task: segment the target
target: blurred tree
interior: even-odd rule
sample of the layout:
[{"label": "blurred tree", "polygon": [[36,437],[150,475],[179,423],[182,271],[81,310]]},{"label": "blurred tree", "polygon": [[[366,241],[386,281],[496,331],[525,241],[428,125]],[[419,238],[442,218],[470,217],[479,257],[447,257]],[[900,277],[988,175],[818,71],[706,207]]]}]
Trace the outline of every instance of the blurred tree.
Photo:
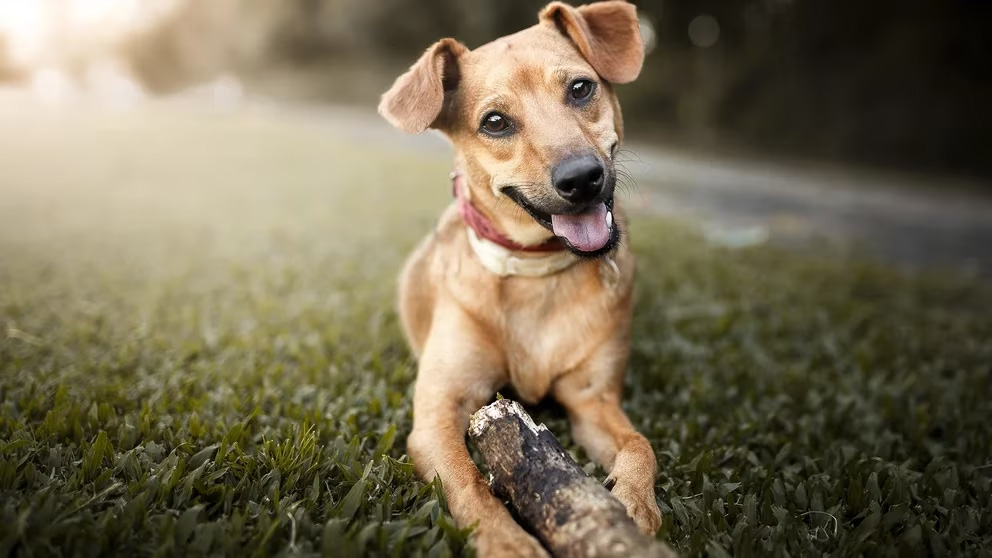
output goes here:
[{"label": "blurred tree", "polygon": [[[622,91],[626,111],[653,125],[634,131],[706,144],[713,140],[783,153],[987,174],[992,174],[992,115],[987,99],[992,98],[992,35],[985,30],[992,17],[992,3],[964,0],[940,2],[921,0],[710,0],[641,2],[640,9],[657,23],[659,49],[647,62],[640,81]],[[711,47],[693,46],[688,33],[693,19],[701,14],[712,15],[719,23],[719,40]]]},{"label": "blurred tree", "polygon": [[[636,0],[641,15],[655,27],[658,48],[648,57],[640,81],[620,89],[631,134],[702,145],[731,144],[759,150],[881,163],[925,166],[992,174],[992,116],[987,99],[992,98],[992,35],[985,29],[992,18],[992,2],[975,0],[692,0]],[[136,38],[127,49],[135,69],[154,90],[166,90],[225,71],[248,72],[269,68],[301,68],[319,81],[334,75],[335,86],[323,89],[330,100],[342,92],[342,82],[369,88],[360,97],[373,99],[395,70],[411,63],[427,46],[441,37],[454,36],[472,47],[533,24],[545,0],[181,0],[183,5],[152,32]],[[378,71],[384,75],[361,82],[362,76]]]},{"label": "blurred tree", "polygon": [[6,37],[0,35],[0,83],[18,80],[23,78],[23,72],[15,63],[9,51],[8,41]]}]

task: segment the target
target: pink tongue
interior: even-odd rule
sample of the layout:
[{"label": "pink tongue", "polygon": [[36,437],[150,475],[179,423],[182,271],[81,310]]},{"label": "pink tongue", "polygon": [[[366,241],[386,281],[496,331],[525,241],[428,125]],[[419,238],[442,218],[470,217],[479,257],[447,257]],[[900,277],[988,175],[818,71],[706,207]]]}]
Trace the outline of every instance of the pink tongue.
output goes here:
[{"label": "pink tongue", "polygon": [[552,215],[552,229],[555,235],[566,238],[573,247],[584,252],[590,252],[598,250],[607,244],[611,236],[611,232],[606,223],[607,208],[604,203],[600,203],[580,214],[568,215]]}]

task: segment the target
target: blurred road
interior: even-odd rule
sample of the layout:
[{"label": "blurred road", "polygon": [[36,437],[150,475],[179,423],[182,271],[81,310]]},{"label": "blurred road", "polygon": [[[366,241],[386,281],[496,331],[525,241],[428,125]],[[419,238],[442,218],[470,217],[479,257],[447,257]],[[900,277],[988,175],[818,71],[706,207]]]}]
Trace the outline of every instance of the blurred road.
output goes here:
[{"label": "blurred road", "polygon": [[[828,254],[875,257],[910,269],[953,269],[992,277],[992,195],[979,192],[979,185],[960,179],[876,172],[857,169],[746,160],[628,144],[621,158],[623,166],[637,184],[628,193],[628,207],[697,222],[711,241],[733,248],[763,242],[802,248],[823,247]],[[433,133],[413,137],[394,130],[371,111],[341,107],[329,108],[285,109],[289,115],[309,120],[335,133],[349,136],[353,141],[374,142],[386,149],[417,150],[430,157],[449,157],[450,148],[444,139]]]},{"label": "blurred road", "polygon": [[[627,144],[622,154],[622,165],[635,183],[626,189],[627,205],[631,210],[671,216],[698,224],[709,241],[732,249],[766,242],[834,256],[870,257],[915,269],[953,269],[992,277],[992,195],[992,189],[951,179],[880,173],[847,168],[774,163]],[[227,117],[269,118],[309,128],[338,142],[370,148],[384,154],[412,155],[444,169],[451,151],[445,139],[434,133],[412,136],[394,130],[369,108],[293,106],[228,94],[212,97],[201,92],[161,101],[144,101],[108,111],[125,111],[136,118],[178,111],[184,114],[223,114]],[[0,90],[0,127],[4,117],[23,116],[22,111],[40,108],[24,91]]]}]

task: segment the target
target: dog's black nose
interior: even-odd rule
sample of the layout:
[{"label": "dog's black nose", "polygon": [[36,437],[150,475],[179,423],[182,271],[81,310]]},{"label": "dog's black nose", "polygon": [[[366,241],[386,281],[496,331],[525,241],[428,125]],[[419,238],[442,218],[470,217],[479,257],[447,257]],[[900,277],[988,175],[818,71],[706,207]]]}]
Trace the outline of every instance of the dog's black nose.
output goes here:
[{"label": "dog's black nose", "polygon": [[562,197],[571,202],[580,203],[590,201],[601,193],[604,183],[604,169],[598,158],[590,154],[585,154],[569,157],[558,162],[552,170],[552,184]]}]

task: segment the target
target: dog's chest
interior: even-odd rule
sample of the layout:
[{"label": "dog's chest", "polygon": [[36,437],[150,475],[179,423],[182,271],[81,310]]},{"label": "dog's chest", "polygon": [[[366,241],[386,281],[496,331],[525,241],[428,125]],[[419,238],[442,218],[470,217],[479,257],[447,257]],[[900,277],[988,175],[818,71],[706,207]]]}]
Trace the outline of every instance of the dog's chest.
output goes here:
[{"label": "dog's chest", "polygon": [[597,277],[572,276],[565,279],[549,279],[539,289],[524,282],[508,282],[503,289],[502,333],[509,378],[520,397],[529,402],[535,402],[545,397],[556,378],[580,365],[609,338],[616,325],[619,307],[617,294],[601,287]]}]

